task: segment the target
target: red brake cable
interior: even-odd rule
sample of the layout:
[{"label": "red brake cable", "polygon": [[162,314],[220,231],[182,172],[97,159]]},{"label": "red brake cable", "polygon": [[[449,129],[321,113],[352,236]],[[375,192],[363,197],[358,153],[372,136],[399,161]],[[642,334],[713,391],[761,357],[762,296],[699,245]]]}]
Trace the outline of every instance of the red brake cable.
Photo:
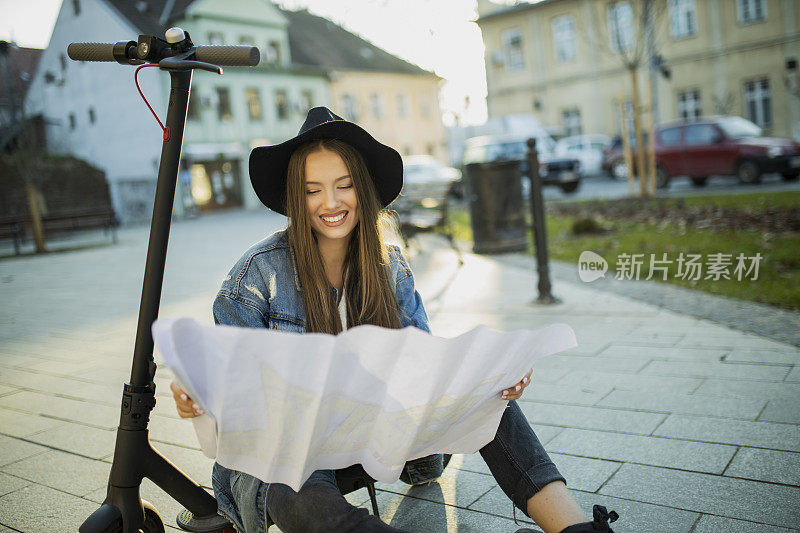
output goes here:
[{"label": "red brake cable", "polygon": [[170,127],[165,127],[161,121],[158,117],[141,90],[138,80],[138,74],[141,69],[148,67],[158,67],[158,64],[143,64],[136,69],[134,79],[135,77],[135,83],[138,91],[147,106],[150,110],[153,115],[161,128],[163,132],[163,140],[167,142],[170,138]]}]

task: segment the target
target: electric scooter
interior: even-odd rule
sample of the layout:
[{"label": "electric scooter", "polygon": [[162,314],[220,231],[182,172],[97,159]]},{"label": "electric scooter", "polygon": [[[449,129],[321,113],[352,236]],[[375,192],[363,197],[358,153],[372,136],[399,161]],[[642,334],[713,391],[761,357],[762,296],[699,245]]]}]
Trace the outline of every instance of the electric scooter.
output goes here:
[{"label": "electric scooter", "polygon": [[193,69],[199,69],[222,74],[222,66],[256,66],[260,59],[258,48],[246,46],[195,46],[187,33],[179,28],[170,28],[163,39],[149,35],[140,35],[137,41],[123,41],[115,44],[95,43],[71,43],[68,48],[68,55],[72,60],[116,62],[125,65],[139,65],[137,71],[150,65],[170,73],[171,83],[166,122],[162,127],[163,141],[148,248],[130,382],[124,384],[121,406],[121,413],[105,501],[79,528],[80,533],[152,533],[165,531],[162,520],[154,506],[141,499],[139,489],[143,478],[147,477],[186,508],[178,517],[178,525],[187,530],[201,532],[232,531],[229,522],[217,514],[216,500],[153,448],[149,441],[148,426],[150,413],[155,405],[155,371],[151,326],[158,315],[174,197]]}]

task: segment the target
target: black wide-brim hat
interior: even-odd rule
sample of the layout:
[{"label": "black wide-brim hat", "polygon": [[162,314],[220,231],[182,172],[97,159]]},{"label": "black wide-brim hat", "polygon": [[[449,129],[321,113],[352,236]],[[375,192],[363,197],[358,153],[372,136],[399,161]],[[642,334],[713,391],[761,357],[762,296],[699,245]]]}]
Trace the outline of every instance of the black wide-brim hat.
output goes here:
[{"label": "black wide-brim hat", "polygon": [[310,141],[322,139],[339,139],[352,146],[360,152],[365,161],[383,207],[388,206],[400,193],[403,183],[403,168],[401,156],[396,150],[375,140],[369,133],[359,126],[338,116],[325,107],[316,107],[309,110],[307,117],[297,136],[278,145],[257,147],[252,150],[249,159],[249,172],[252,185],[258,197],[264,205],[274,211],[286,215],[286,198],[287,170],[291,155],[299,146]]}]

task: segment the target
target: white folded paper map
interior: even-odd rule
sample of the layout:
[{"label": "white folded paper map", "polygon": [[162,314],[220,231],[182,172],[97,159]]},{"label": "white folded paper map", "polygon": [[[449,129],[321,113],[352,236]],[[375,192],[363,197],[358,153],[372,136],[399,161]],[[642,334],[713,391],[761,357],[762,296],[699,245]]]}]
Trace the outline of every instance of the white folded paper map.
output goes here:
[{"label": "white folded paper map", "polygon": [[436,453],[474,453],[493,440],[508,401],[500,399],[501,391],[519,382],[537,358],[577,346],[575,334],[567,324],[556,324],[534,331],[523,330],[503,333],[481,326],[452,339],[441,338],[412,327],[395,330],[366,325],[355,327],[336,336],[316,333],[288,333],[265,329],[202,325],[192,319],[159,319],[153,326],[153,337],[162,357],[189,394],[211,417],[200,417],[195,426],[204,453],[223,466],[248,473],[268,483],[284,483],[297,490],[315,469],[337,469],[360,463],[374,479],[388,484],[397,480],[406,461]]}]

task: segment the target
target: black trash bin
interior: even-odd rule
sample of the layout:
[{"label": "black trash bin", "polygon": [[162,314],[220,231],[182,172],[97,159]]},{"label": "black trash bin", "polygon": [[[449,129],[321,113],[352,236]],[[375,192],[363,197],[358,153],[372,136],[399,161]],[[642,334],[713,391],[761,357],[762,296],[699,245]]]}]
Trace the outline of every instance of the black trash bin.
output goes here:
[{"label": "black trash bin", "polygon": [[465,166],[470,204],[471,223],[474,243],[473,252],[486,254],[528,250],[528,240],[524,204],[522,196],[522,175],[519,161],[496,161],[483,163],[471,163]]}]

